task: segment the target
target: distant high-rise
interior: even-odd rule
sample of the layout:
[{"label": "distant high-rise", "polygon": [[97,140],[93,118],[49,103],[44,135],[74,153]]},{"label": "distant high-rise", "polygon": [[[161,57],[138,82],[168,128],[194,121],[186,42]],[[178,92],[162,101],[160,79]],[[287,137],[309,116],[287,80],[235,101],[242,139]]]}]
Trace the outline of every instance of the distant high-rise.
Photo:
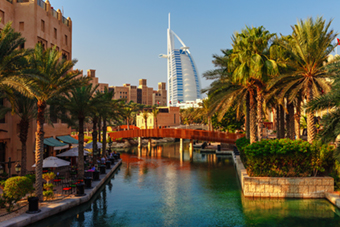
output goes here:
[{"label": "distant high-rise", "polygon": [[[170,13],[168,23],[169,23],[167,31],[167,54],[160,54],[159,57],[163,58],[167,58],[167,79],[168,101],[168,106],[175,106],[177,103],[189,101],[193,101],[201,98],[201,92],[200,94],[201,87],[196,66],[193,59],[188,47],[184,43],[170,28]],[[175,49],[174,40],[175,36],[182,45],[181,49]]]}]

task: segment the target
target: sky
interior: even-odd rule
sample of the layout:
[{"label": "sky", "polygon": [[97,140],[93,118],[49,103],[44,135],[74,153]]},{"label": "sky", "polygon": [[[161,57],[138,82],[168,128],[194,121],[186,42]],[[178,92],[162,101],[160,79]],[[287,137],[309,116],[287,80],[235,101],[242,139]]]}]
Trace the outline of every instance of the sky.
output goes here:
[{"label": "sky", "polygon": [[[283,1],[261,0],[237,0],[174,0],[168,1],[158,0],[50,0],[51,5],[56,9],[60,8],[64,12],[64,16],[71,18],[73,25],[72,57],[79,60],[75,67],[84,70],[84,75],[87,69],[95,69],[100,83],[107,83],[111,86],[122,86],[125,82],[137,86],[139,78],[147,79],[147,85],[156,89],[158,82],[166,82],[167,71],[166,60],[157,56],[162,53],[166,54],[166,32],[168,25],[168,13],[171,13],[171,28],[189,48],[196,64],[201,81],[202,88],[208,87],[211,82],[206,80],[202,77],[203,73],[214,68],[212,54],[221,54],[221,49],[231,48],[231,37],[235,31],[240,31],[246,26],[264,26],[269,32],[286,35],[292,32],[291,26],[297,23],[297,20],[320,16],[327,20],[333,19],[331,27],[336,32],[340,32],[340,0],[334,0],[323,1],[317,0],[287,0]],[[181,48],[177,42],[176,48]]]}]

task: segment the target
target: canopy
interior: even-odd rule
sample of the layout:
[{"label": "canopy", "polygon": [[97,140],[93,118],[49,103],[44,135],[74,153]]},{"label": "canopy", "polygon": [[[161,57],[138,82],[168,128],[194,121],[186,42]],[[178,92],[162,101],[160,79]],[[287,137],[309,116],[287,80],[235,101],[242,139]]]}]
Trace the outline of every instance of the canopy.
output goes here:
[{"label": "canopy", "polygon": [[[74,148],[73,148],[57,155],[59,157],[78,157],[79,153],[79,151],[78,147]],[[89,152],[84,150],[84,156],[88,155],[89,153]]]},{"label": "canopy", "polygon": [[[87,149],[93,149],[93,142],[89,142],[91,143],[86,144],[84,148]],[[102,143],[98,142],[97,143],[97,148],[101,149],[102,147]]]},{"label": "canopy", "polygon": [[[43,168],[50,168],[66,166],[70,165],[70,162],[63,160],[53,156],[51,156],[43,160]],[[36,164],[35,164],[31,167],[36,167]]]},{"label": "canopy", "polygon": [[50,138],[44,139],[44,144],[49,146],[56,147],[60,147],[68,145],[57,140],[52,137]]},{"label": "canopy", "polygon": [[64,143],[73,144],[78,144],[78,140],[77,140],[74,138],[68,135],[64,135],[66,136],[57,136],[57,140],[58,139],[64,142]]}]

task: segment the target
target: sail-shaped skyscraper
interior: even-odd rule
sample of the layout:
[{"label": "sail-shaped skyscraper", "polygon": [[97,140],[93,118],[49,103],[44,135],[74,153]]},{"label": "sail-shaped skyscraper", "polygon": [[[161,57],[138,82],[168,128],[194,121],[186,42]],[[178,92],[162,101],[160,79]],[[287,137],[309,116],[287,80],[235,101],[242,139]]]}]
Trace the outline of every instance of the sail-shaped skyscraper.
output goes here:
[{"label": "sail-shaped skyscraper", "polygon": [[[168,20],[167,39],[167,54],[160,54],[159,57],[167,59],[167,74],[168,106],[174,106],[179,103],[190,101],[194,101],[197,99],[201,99],[201,87],[196,66],[193,59],[188,47],[184,43],[170,28],[170,14]],[[181,43],[182,47],[179,49],[175,49],[175,37]]]}]

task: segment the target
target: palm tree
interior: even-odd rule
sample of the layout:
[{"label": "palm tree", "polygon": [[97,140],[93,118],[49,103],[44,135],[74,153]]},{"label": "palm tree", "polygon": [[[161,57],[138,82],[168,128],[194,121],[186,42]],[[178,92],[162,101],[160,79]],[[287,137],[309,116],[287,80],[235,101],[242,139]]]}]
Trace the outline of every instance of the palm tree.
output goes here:
[{"label": "palm tree", "polygon": [[98,103],[98,97],[94,97],[98,85],[93,88],[92,84],[81,87],[76,87],[71,90],[67,93],[59,97],[57,108],[59,113],[62,109],[68,113],[65,120],[66,122],[71,123],[76,119],[78,122],[78,132],[79,130],[78,139],[78,152],[79,150],[78,159],[78,179],[83,179],[84,175],[84,127],[85,119],[91,115],[97,107]]},{"label": "palm tree", "polygon": [[158,126],[158,122],[157,117],[159,113],[159,108],[158,110],[157,106],[153,106],[152,110],[152,114],[154,118],[154,128],[156,128],[157,130]]},{"label": "palm tree", "polygon": [[0,32],[0,90],[7,90],[2,86],[8,86],[17,90],[23,92],[23,90],[29,86],[29,81],[30,77],[26,74],[31,72],[27,69],[27,63],[25,57],[32,51],[28,50],[19,48],[25,43],[25,38],[23,38],[19,32],[15,32],[13,28],[11,27],[12,23],[11,22],[6,24]]},{"label": "palm tree", "polygon": [[142,113],[142,116],[144,120],[145,124],[145,129],[147,129],[147,121],[149,113],[150,112],[146,109],[144,109]]},{"label": "palm tree", "polygon": [[36,149],[36,169],[35,167],[36,175],[36,179],[35,192],[37,197],[42,201],[42,171],[44,131],[45,111],[48,101],[53,97],[69,92],[72,88],[80,86],[86,80],[82,77],[76,78],[79,74],[78,70],[73,72],[72,68],[75,64],[77,60],[68,60],[62,59],[61,52],[58,52],[55,47],[44,50],[41,45],[37,44],[32,55],[29,56],[28,61],[28,65],[33,69],[37,71],[37,76],[31,77],[29,85],[26,89],[27,93],[30,97],[35,97],[37,101],[37,107],[38,111],[37,116]]},{"label": "palm tree", "polygon": [[124,111],[125,109],[124,113],[126,120],[127,125],[127,129],[130,130],[130,121],[133,116],[134,113],[138,111],[139,107],[138,108],[138,104],[137,104],[132,101],[131,101],[125,106]]},{"label": "palm tree", "polygon": [[[332,20],[327,23],[322,17],[319,17],[314,20],[308,17],[305,21],[301,20],[295,25],[291,27],[293,31],[291,37],[282,39],[279,44],[289,53],[290,58],[287,64],[290,67],[294,70],[291,74],[283,75],[276,79],[276,83],[280,83],[285,82],[286,86],[285,90],[291,90],[289,95],[293,98],[302,95],[306,97],[307,103],[311,102],[314,98],[319,96],[323,93],[330,91],[330,84],[326,79],[332,76],[323,62],[327,62],[328,55],[337,47],[331,44],[337,35],[330,27]],[[314,112],[312,111],[307,113],[307,130],[308,142],[312,142],[316,136],[316,131],[314,119]]]},{"label": "palm tree", "polygon": [[37,114],[36,101],[35,99],[29,98],[17,92],[14,94],[16,98],[14,103],[15,107],[15,113],[20,117],[20,121],[19,126],[20,130],[19,137],[22,145],[21,150],[22,157],[21,158],[21,174],[22,176],[26,175],[27,167],[27,152],[26,145],[28,134],[28,130],[30,125],[30,121],[35,118]]},{"label": "palm tree", "polygon": [[[336,61],[326,66],[326,68],[330,73],[334,73],[336,76],[332,77],[333,81],[332,86],[332,90],[328,93],[321,96],[317,97],[313,100],[307,103],[306,107],[307,113],[318,111],[323,111],[328,113],[322,117],[321,122],[323,126],[323,130],[319,134],[322,141],[327,143],[336,141],[337,138],[340,133],[340,83],[340,58],[337,58]],[[340,150],[339,146],[337,146],[337,151],[339,155]]]},{"label": "palm tree", "polygon": [[[275,35],[270,33],[262,26],[259,27],[247,27],[240,33],[235,33],[232,38],[233,53],[230,56],[230,64],[229,66],[233,73],[233,80],[241,84],[246,84],[251,83],[256,87],[257,105],[257,121],[258,125],[257,129],[258,133],[258,139],[262,140],[263,124],[263,101],[266,81],[267,82],[270,77],[279,74],[277,63],[272,59],[270,59],[269,50],[269,43]],[[251,142],[254,142],[256,138],[254,136],[256,128],[252,127],[255,113],[255,93],[251,90],[249,93],[250,117],[250,136]]]}]

